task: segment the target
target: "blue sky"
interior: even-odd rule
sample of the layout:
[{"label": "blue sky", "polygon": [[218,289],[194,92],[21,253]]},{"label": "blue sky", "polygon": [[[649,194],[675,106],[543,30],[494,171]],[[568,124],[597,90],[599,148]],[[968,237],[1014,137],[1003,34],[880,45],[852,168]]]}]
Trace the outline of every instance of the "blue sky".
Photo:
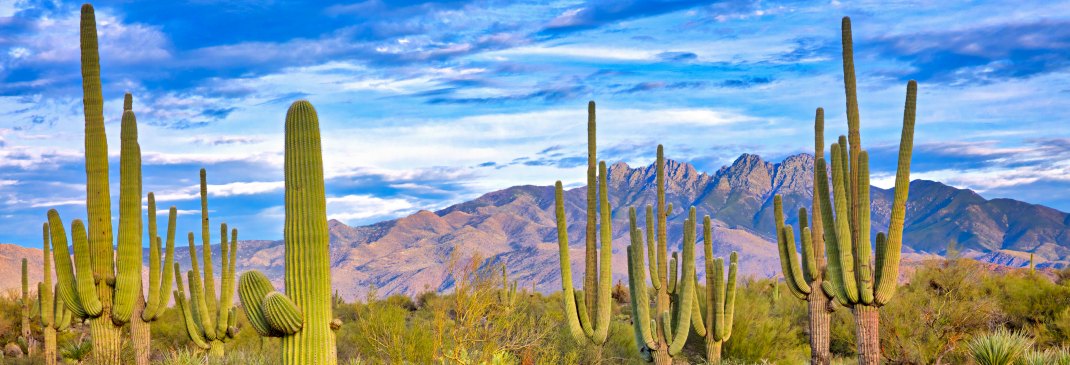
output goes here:
[{"label": "blue sky", "polygon": [[[107,125],[113,162],[117,162],[122,93],[133,92],[144,158],[145,191],[155,191],[161,209],[174,204],[180,211],[180,232],[197,229],[197,170],[208,168],[212,221],[239,227],[243,239],[279,239],[282,234],[282,130],[285,111],[291,101],[305,97],[317,107],[323,128],[329,216],[355,226],[465,201],[490,191],[521,184],[549,185],[558,178],[575,187],[583,179],[586,101],[598,102],[601,158],[638,165],[651,163],[656,143],[665,143],[669,157],[689,161],[710,173],[746,152],[774,161],[811,149],[813,109],[826,108],[828,140],[845,130],[839,32],[841,16],[853,17],[864,145],[873,151],[877,185],[890,186],[907,79],[919,80],[918,117],[913,176],[976,190],[986,197],[1010,197],[1070,211],[1070,107],[1070,3],[1053,1],[830,1],[555,1],[538,3],[378,1],[324,3],[195,0],[96,2]],[[78,51],[78,2],[0,0],[0,241],[37,246],[46,209],[57,208],[67,221],[85,215],[82,112]],[[113,167],[113,188],[118,188],[118,169]]]}]

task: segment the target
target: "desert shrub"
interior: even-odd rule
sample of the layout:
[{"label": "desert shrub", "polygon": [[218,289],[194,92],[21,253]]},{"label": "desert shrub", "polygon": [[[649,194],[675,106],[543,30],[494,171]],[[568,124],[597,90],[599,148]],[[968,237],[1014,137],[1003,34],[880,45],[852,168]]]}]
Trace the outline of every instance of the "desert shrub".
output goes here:
[{"label": "desert shrub", "polygon": [[980,335],[976,337],[967,343],[967,347],[974,361],[981,365],[1010,365],[1015,363],[1032,345],[1032,340],[1025,335],[1019,332],[1014,332],[1000,328],[993,332]]}]

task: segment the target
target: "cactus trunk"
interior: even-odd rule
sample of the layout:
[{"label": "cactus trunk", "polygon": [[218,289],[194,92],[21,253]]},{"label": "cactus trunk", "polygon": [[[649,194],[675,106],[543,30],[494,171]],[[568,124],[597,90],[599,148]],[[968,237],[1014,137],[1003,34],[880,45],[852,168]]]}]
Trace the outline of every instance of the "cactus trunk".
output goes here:
[{"label": "cactus trunk", "polygon": [[34,355],[36,344],[33,338],[30,323],[30,309],[32,301],[30,297],[27,259],[23,258],[21,261],[21,289],[20,312],[21,316],[20,331],[20,338],[26,342],[27,355]]},{"label": "cactus trunk", "polygon": [[[829,309],[831,301],[825,293],[821,290],[814,290],[809,294],[808,299],[810,346],[811,350],[811,365],[830,365],[832,357],[829,350],[830,340],[830,328],[831,310]],[[820,288],[820,282],[817,282],[816,288]]]},{"label": "cactus trunk", "polygon": [[[89,320],[90,324],[90,335],[93,344],[93,348],[90,354],[90,363],[94,364],[109,365],[118,365],[122,364],[121,359],[122,337],[121,327],[115,326],[110,317],[110,308],[105,307],[104,315]],[[101,290],[101,297],[108,296],[107,300],[110,300],[110,291],[105,284],[100,286],[108,290],[105,290]],[[107,291],[107,294],[102,293]]]},{"label": "cactus trunk", "polygon": [[55,365],[57,362],[57,331],[53,328],[47,326],[43,328],[43,351],[42,355],[46,365]]},{"label": "cactus trunk", "polygon": [[134,348],[135,362],[138,365],[149,365],[151,354],[151,342],[150,323],[142,319],[142,314],[145,308],[145,302],[143,296],[137,295],[132,319],[130,323],[130,328],[133,350]]},{"label": "cactus trunk", "polygon": [[721,360],[722,346],[724,341],[714,340],[712,336],[707,336],[705,339],[706,354],[706,358],[707,364],[714,365],[720,364]]},{"label": "cactus trunk", "polygon": [[879,332],[879,311],[877,307],[871,306],[858,305],[853,308],[856,325],[856,333],[858,353],[858,365],[877,365],[880,361]]}]

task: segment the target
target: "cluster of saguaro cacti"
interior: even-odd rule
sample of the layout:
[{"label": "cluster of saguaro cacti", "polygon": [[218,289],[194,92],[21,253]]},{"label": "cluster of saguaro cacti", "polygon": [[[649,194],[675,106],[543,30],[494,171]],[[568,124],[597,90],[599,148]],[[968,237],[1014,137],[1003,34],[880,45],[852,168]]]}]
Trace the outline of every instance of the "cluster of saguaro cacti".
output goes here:
[{"label": "cluster of saguaro cacti", "polygon": [[73,315],[60,300],[56,300],[59,295],[59,285],[54,286],[52,278],[52,255],[50,239],[50,230],[47,222],[43,226],[43,281],[38,283],[38,311],[43,334],[43,357],[47,365],[56,364],[57,348],[57,333],[68,329]]},{"label": "cluster of saguaro cacti", "polygon": [[513,307],[515,304],[517,299],[518,285],[517,279],[510,283],[507,272],[506,266],[502,264],[502,288],[499,294],[499,302],[507,307]]},{"label": "cluster of saguaro cacti", "polygon": [[[595,104],[592,100],[588,105],[588,156],[586,210],[587,216],[585,232],[585,276],[582,293],[573,289],[569,252],[568,224],[565,216],[564,193],[561,181],[555,183],[555,207],[559,244],[564,308],[567,324],[574,339],[579,343],[595,345],[598,357],[608,337],[612,306],[611,298],[612,273],[611,269],[612,249],[611,207],[608,202],[608,189],[606,183],[606,167],[604,162],[598,163],[596,176],[596,127]],[[603,247],[599,250],[597,245],[600,239]]]},{"label": "cluster of saguaro cacti", "polygon": [[[678,262],[675,253],[670,263],[667,252],[667,218],[672,210],[672,205],[665,206],[665,172],[663,148],[660,144],[657,149],[656,171],[657,207],[646,206],[646,249],[644,249],[642,230],[637,227],[634,207],[629,210],[631,243],[628,247],[628,261],[629,283],[635,335],[642,357],[659,365],[672,363],[673,357],[679,354],[687,340],[690,330],[695,288],[695,267],[694,250],[696,229],[695,212],[693,206],[684,224],[682,268],[681,276],[677,277]],[[650,314],[646,275],[649,271],[655,294],[655,312]],[[644,253],[649,254],[649,268],[644,257]]]},{"label": "cluster of saguaro cacti", "polygon": [[[800,207],[798,215],[802,252],[801,265],[798,259],[792,227],[785,224],[781,195],[774,196],[774,215],[779,254],[784,279],[792,295],[808,302],[811,363],[817,365],[826,365],[831,363],[829,321],[834,307],[831,294],[820,289],[823,285],[826,266],[824,228],[820,210],[823,205],[827,205],[828,199],[822,201],[816,180],[825,178],[824,169],[819,175],[816,169],[814,173],[813,210],[813,228],[807,225],[807,210]],[[822,158],[824,149],[824,108],[817,108],[815,115],[815,157]]]},{"label": "cluster of saguaro cacti", "polygon": [[182,313],[187,333],[194,344],[216,358],[224,356],[224,343],[235,336],[237,331],[233,304],[236,253],[237,249],[237,228],[230,231],[231,238],[228,246],[228,229],[225,223],[220,225],[221,273],[220,278],[221,288],[217,299],[211,254],[211,242],[207,202],[206,170],[200,169],[201,232],[202,236],[203,272],[197,259],[197,249],[193,232],[189,232],[188,237],[191,268],[186,274],[189,282],[189,297],[187,298],[182,279],[182,272],[179,264],[174,262],[174,272],[177,289],[173,294],[176,303]]},{"label": "cluster of saguaro cacti", "polygon": [[711,218],[705,215],[703,225],[703,238],[706,281],[706,288],[705,295],[699,295],[697,290],[692,316],[692,322],[696,334],[705,338],[706,354],[706,359],[709,364],[719,364],[721,360],[721,350],[723,343],[729,339],[732,333],[736,293],[737,259],[737,252],[730,253],[727,281],[725,278],[723,258],[714,258],[713,253]]},{"label": "cluster of saguaro cacti", "polygon": [[284,233],[285,255],[285,294],[275,291],[269,280],[259,271],[244,272],[239,279],[239,294],[243,309],[251,324],[261,336],[282,337],[282,364],[315,364],[332,365],[337,363],[335,331],[341,324],[339,320],[332,318],[329,243],[319,125],[315,109],[307,100],[292,103],[287,113],[285,125],[285,219]]},{"label": "cluster of saguaro cacti", "polygon": [[[815,168],[821,216],[828,259],[826,275],[821,288],[833,297],[838,304],[852,309],[855,316],[859,363],[864,365],[877,364],[880,358],[879,337],[879,307],[887,303],[894,294],[898,279],[905,211],[909,185],[909,173],[915,117],[916,84],[913,80],[908,83],[893,200],[888,234],[878,233],[875,239],[876,252],[872,255],[870,241],[871,213],[868,153],[860,147],[859,118],[853,58],[850,19],[844,16],[842,26],[844,78],[847,103],[848,137],[840,136],[839,141],[831,145],[831,192],[823,150],[816,160]],[[789,226],[780,232],[794,248]]]},{"label": "cluster of saguaro cacti", "polygon": [[108,151],[104,125],[99,62],[94,10],[86,3],[81,10],[81,37],[83,100],[85,119],[85,144],[88,230],[81,220],[73,220],[71,229],[75,264],[72,263],[63,224],[56,210],[50,210],[48,216],[59,287],[58,292],[65,305],[76,316],[89,319],[93,348],[91,359],[95,364],[120,364],[122,326],[131,321],[141,293],[142,255],[142,221],[141,156],[137,138],[136,119],[131,108],[131,97],[127,93],[121,122],[120,169],[120,205],[117,247],[113,237],[109,183]]}]

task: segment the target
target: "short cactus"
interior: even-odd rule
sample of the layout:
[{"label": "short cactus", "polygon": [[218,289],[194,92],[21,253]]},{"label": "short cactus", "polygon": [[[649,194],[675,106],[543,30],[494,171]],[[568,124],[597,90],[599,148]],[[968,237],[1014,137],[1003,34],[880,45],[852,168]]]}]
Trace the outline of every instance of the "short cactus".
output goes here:
[{"label": "short cactus", "polygon": [[[596,127],[595,104],[592,100],[588,105],[588,128],[587,215],[585,234],[585,275],[583,293],[574,290],[569,255],[569,242],[563,197],[564,193],[561,181],[555,183],[555,211],[557,223],[559,250],[559,259],[561,268],[563,299],[567,324],[573,339],[582,344],[589,344],[596,347],[596,354],[600,357],[604,345],[608,337],[612,308],[611,297],[612,273],[611,268],[612,250],[611,207],[608,202],[608,190],[606,180],[606,167],[604,162],[598,163],[596,168]],[[597,246],[599,238],[603,244],[600,252]]]},{"label": "short cactus", "polygon": [[736,283],[738,260],[736,251],[730,254],[728,274],[727,281],[724,276],[724,259],[713,257],[711,218],[705,215],[703,226],[703,242],[704,246],[706,278],[706,292],[705,296],[699,296],[696,292],[692,315],[692,324],[696,334],[705,338],[707,364],[719,364],[721,360],[721,350],[723,343],[731,337],[733,324],[736,293]]},{"label": "short cactus", "polygon": [[[847,97],[848,135],[831,146],[832,190],[825,172],[828,168],[823,154],[816,160],[815,171],[820,173],[815,178],[821,203],[821,209],[828,261],[826,279],[822,284],[822,289],[833,297],[838,304],[852,309],[855,315],[859,362],[863,365],[877,364],[880,359],[879,336],[879,307],[891,300],[897,286],[909,180],[909,171],[913,141],[917,87],[914,81],[908,82],[903,125],[888,235],[879,232],[876,236],[875,266],[871,257],[870,234],[870,193],[868,153],[860,147],[859,118],[853,60],[850,18],[843,17],[842,32],[845,88]],[[794,246],[790,228],[786,226],[781,233],[790,245]]]},{"label": "short cactus", "polygon": [[499,302],[506,307],[511,308],[516,304],[518,288],[518,281],[509,282],[506,265],[502,264],[502,288],[499,294]]},{"label": "short cactus", "polygon": [[28,271],[28,263],[26,258],[21,259],[21,286],[20,309],[20,336],[26,343],[26,354],[33,355],[36,350],[36,344],[32,334],[31,324],[30,319],[32,316],[31,310],[33,301],[29,288]]},{"label": "short cactus", "polygon": [[[797,254],[794,237],[790,226],[785,227],[785,218],[783,212],[782,199],[780,195],[774,196],[774,215],[779,254],[784,279],[792,295],[808,302],[811,363],[817,365],[827,365],[831,363],[829,322],[834,306],[830,305],[832,294],[816,289],[823,286],[826,266],[824,228],[820,210],[822,205],[827,204],[822,202],[816,181],[822,177],[815,172],[813,200],[813,228],[807,225],[807,208],[799,208],[800,237],[802,245],[801,265]],[[817,108],[815,116],[815,158],[823,158],[824,144],[824,108]]]},{"label": "short cactus", "polygon": [[57,332],[62,332],[68,329],[72,318],[72,314],[61,301],[55,299],[59,294],[59,285],[53,286],[52,275],[52,256],[49,227],[46,222],[43,226],[43,281],[38,283],[38,311],[43,333],[43,356],[46,365],[56,365],[57,351]]},{"label": "short cactus", "polygon": [[[646,209],[646,246],[644,250],[642,230],[637,226],[635,208],[629,209],[631,243],[628,247],[628,267],[634,331],[641,355],[647,360],[659,365],[667,365],[673,363],[673,357],[680,354],[690,332],[695,288],[695,266],[694,251],[696,226],[694,206],[690,210],[688,219],[684,221],[683,248],[683,271],[677,279],[677,257],[675,252],[670,263],[667,252],[667,217],[671,214],[672,205],[665,206],[665,166],[663,148],[660,144],[657,148],[656,170],[657,200],[656,208],[648,205]],[[651,274],[651,282],[655,291],[655,312],[651,315],[649,309],[646,272]],[[644,253],[649,254],[649,267],[644,257]],[[656,236],[654,229],[657,220]]]},{"label": "short cactus", "polygon": [[333,365],[338,362],[334,331],[342,324],[337,320],[332,320],[329,244],[319,124],[315,109],[308,101],[297,101],[292,104],[287,113],[285,127],[285,224],[284,231],[285,253],[285,294],[275,291],[269,280],[259,271],[244,272],[239,279],[239,294],[243,309],[251,324],[262,337],[282,337],[282,365],[309,364]]},{"label": "short cactus", "polygon": [[[186,274],[189,281],[189,296],[187,297],[179,263],[174,263],[174,275],[177,288],[173,293],[175,301],[183,316],[188,336],[196,346],[209,352],[212,357],[221,358],[224,354],[224,344],[237,334],[235,309],[232,305],[234,292],[237,243],[237,229],[229,230],[230,240],[228,245],[228,229],[225,223],[220,225],[221,275],[221,289],[217,300],[214,285],[213,266],[211,258],[211,242],[208,213],[206,171],[200,169],[200,186],[203,265],[203,272],[198,261],[194,232],[189,232],[188,237],[191,268]],[[173,239],[173,232],[169,232],[169,239]]]}]

